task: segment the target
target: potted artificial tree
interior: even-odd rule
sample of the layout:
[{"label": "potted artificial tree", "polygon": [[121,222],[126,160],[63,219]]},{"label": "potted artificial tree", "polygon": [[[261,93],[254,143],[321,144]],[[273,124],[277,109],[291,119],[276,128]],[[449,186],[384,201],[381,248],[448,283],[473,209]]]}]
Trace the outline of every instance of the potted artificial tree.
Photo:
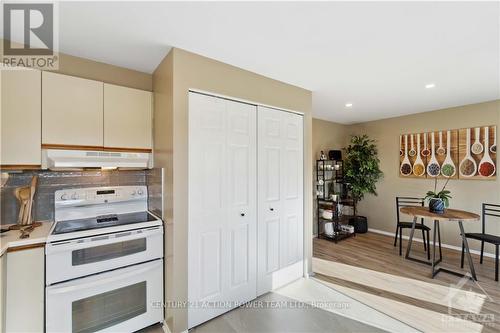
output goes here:
[{"label": "potted artificial tree", "polygon": [[362,200],[365,194],[372,194],[377,195],[376,188],[376,182],[384,176],[379,167],[378,151],[374,140],[370,139],[366,134],[359,136],[352,136],[350,145],[345,148],[346,156],[344,163],[344,179],[348,186],[354,203],[354,217],[350,219],[349,224],[353,225],[356,233],[362,233],[367,231],[367,218],[363,216],[358,216],[356,207],[359,201]]}]

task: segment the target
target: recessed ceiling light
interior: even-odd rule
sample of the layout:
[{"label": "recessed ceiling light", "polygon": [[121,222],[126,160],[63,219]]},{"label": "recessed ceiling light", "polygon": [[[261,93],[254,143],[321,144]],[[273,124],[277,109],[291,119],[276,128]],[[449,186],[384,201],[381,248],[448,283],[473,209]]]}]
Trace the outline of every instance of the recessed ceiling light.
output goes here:
[{"label": "recessed ceiling light", "polygon": [[426,89],[430,89],[435,87],[435,84],[433,83],[428,83],[430,84],[426,84],[425,87]]},{"label": "recessed ceiling light", "polygon": [[346,103],[345,106],[346,108],[350,108],[354,105],[351,103]]}]

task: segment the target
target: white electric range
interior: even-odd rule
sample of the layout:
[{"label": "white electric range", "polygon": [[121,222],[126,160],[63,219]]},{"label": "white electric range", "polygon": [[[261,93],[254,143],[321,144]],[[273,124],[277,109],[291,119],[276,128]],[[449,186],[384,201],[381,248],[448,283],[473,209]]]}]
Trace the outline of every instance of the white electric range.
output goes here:
[{"label": "white electric range", "polygon": [[46,247],[46,332],[133,332],[163,320],[163,229],[162,220],[147,211],[147,186],[114,186],[71,189],[55,191],[55,222],[48,237]]}]

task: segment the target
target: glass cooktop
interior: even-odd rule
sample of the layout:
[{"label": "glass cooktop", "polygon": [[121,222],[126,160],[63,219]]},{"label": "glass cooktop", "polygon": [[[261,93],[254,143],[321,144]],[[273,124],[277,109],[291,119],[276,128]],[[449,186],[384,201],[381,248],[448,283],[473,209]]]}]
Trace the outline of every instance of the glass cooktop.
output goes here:
[{"label": "glass cooktop", "polygon": [[122,225],[155,221],[158,219],[149,213],[144,211],[145,212],[138,212],[123,214],[112,214],[99,216],[92,218],[78,219],[74,220],[58,221],[52,234],[63,234],[73,232],[88,230],[111,227]]}]

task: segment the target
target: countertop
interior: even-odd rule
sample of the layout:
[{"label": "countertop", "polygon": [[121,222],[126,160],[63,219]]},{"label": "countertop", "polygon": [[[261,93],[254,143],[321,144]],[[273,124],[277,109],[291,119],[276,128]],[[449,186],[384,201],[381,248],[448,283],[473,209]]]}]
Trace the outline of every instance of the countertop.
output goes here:
[{"label": "countertop", "polygon": [[[20,230],[11,230],[7,232],[0,234],[0,256],[4,254],[9,248],[21,247],[38,244],[45,244],[48,235],[53,223],[49,221],[44,221],[41,226],[37,227],[31,232],[30,237],[23,239],[19,238],[20,234]],[[7,225],[2,226],[6,227]]]}]

